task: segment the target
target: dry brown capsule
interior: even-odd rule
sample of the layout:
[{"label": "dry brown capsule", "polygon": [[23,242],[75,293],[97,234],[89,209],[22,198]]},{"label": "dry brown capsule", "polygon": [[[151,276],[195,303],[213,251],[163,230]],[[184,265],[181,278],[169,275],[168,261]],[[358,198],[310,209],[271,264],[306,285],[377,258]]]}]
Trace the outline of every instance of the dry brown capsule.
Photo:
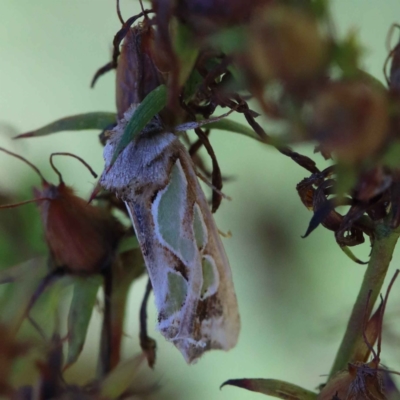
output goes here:
[{"label": "dry brown capsule", "polygon": [[386,92],[372,85],[362,81],[344,82],[333,83],[325,87],[315,98],[313,104],[313,111],[310,126],[313,138],[320,142],[323,151],[332,152],[341,161],[348,163],[356,163],[375,154],[388,136],[389,117],[388,112],[388,103]]},{"label": "dry brown capsule", "polygon": [[321,73],[327,63],[329,47],[319,28],[317,19],[310,14],[295,8],[278,5],[270,5],[258,10],[254,16],[249,27],[248,49],[246,54],[250,57],[247,61],[247,68],[250,73],[254,73],[261,81],[267,82],[274,78],[286,82],[290,82],[312,78]]},{"label": "dry brown capsule", "polygon": [[50,162],[54,170],[58,175],[60,179],[58,186],[47,182],[37,167],[22,157],[7,150],[0,148],[4,152],[24,161],[36,171],[42,180],[42,189],[34,189],[35,199],[8,206],[2,206],[2,208],[8,208],[35,201],[39,207],[42,222],[46,241],[50,252],[52,265],[55,268],[61,268],[68,272],[82,274],[101,273],[105,268],[110,266],[115,255],[116,247],[123,234],[122,226],[107,210],[91,205],[85,200],[75,195],[73,189],[65,185],[59,172],[55,167],[52,160],[55,155],[68,155],[79,159],[96,176],[89,166],[80,158],[69,153],[53,153],[50,158]]}]

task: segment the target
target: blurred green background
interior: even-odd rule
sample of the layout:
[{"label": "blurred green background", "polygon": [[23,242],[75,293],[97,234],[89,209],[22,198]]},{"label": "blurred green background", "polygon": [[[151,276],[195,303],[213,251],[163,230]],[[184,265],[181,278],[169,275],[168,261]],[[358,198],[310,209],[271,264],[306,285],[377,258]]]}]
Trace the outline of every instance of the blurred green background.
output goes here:
[{"label": "blurred green background", "polygon": [[[215,217],[221,231],[232,231],[233,237],[224,241],[233,272],[242,320],[242,329],[238,346],[228,353],[215,351],[208,354],[194,366],[187,366],[178,351],[153,330],[157,318],[151,301],[149,321],[152,336],[158,341],[158,359],[154,372],[142,367],[139,386],[159,382],[160,390],[147,397],[157,399],[258,399],[261,395],[229,387],[219,390],[219,385],[229,378],[258,377],[281,379],[312,389],[324,381],[323,375],[328,373],[343,333],[352,304],[356,297],[365,267],[352,263],[339,249],[331,232],[319,228],[308,239],[302,239],[311,215],[300,202],[294,186],[308,174],[275,150],[238,135],[214,131],[211,138],[224,175],[231,177],[224,190],[234,201],[224,203]],[[120,26],[115,10],[115,0],[0,0],[0,145],[26,156],[42,168],[51,181],[57,179],[48,166],[48,156],[54,151],[69,151],[81,156],[100,173],[102,169],[102,150],[95,132],[65,133],[22,141],[11,141],[12,135],[39,127],[61,117],[91,111],[114,111],[114,74],[110,73],[101,79],[93,91],[88,87],[94,72],[110,59],[112,38]],[[387,32],[393,22],[399,23],[400,5],[399,0],[333,0],[331,6],[338,33],[342,35],[355,28],[366,51],[363,59],[366,70],[383,80],[382,67],[387,54],[385,43]],[[34,204],[26,209],[1,211],[0,224],[0,258],[1,268],[22,260],[42,251],[40,223]],[[0,152],[0,196],[11,195],[22,200],[31,197],[31,187],[41,182],[24,164]],[[396,325],[399,315],[400,290],[398,281],[390,298],[385,324],[388,329],[383,346],[382,361],[392,369],[400,370],[398,340]],[[84,383],[94,372],[101,314],[94,312],[89,339],[80,363],[69,372],[71,379]],[[124,347],[126,357],[138,352],[138,307],[146,284],[144,278],[132,287]],[[76,188],[80,195],[87,197],[95,183],[78,162],[67,158],[58,158],[57,162],[66,182]],[[126,18],[138,12],[138,3],[133,0],[121,0],[122,13]],[[354,249],[359,258],[367,259],[369,244]],[[9,243],[12,237],[20,237],[21,242],[17,252],[12,251]],[[400,253],[398,248],[391,268],[399,267]],[[303,146],[296,150],[312,155],[312,148]],[[321,167],[325,164],[319,155],[314,158]]]}]

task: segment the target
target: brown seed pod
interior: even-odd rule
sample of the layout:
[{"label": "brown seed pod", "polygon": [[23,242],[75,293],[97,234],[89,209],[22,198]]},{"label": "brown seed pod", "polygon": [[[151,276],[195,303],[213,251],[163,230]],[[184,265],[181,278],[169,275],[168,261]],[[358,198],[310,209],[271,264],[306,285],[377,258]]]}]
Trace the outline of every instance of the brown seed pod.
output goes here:
[{"label": "brown seed pod", "polygon": [[[113,69],[116,69],[116,98],[117,114],[119,119],[123,117],[124,112],[134,103],[138,104],[153,90],[158,86],[165,81],[161,72],[163,69],[155,63],[154,59],[158,59],[154,49],[154,30],[147,15],[153,11],[148,10],[144,10],[139,14],[130,18],[126,21],[123,20],[119,8],[119,0],[117,0],[117,12],[122,25],[121,29],[116,33],[113,42],[114,47],[112,60],[97,71],[93,78],[91,85],[93,87],[100,76]],[[140,17],[144,17],[144,21],[133,27],[131,27]]]},{"label": "brown seed pod", "polygon": [[15,204],[2,206],[1,208],[9,208],[32,202],[38,202],[45,238],[49,248],[52,263],[54,268],[62,268],[68,272],[82,274],[99,273],[112,261],[118,242],[122,236],[123,232],[121,225],[109,212],[101,208],[89,204],[83,199],[75,195],[73,189],[67,186],[63,181],[60,173],[53,164],[53,157],[57,155],[67,155],[76,158],[84,164],[95,177],[96,175],[88,165],[81,158],[69,153],[53,153],[50,157],[50,164],[59,177],[59,185],[54,185],[47,182],[37,167],[24,158],[1,147],[0,150],[25,162],[38,173],[42,181],[42,189],[34,189],[34,199]]},{"label": "brown seed pod", "polygon": [[388,135],[389,118],[388,113],[388,104],[386,92],[363,81],[336,82],[327,86],[315,97],[313,104],[313,115],[311,121],[310,128],[313,138],[319,141],[322,149],[327,152],[331,152],[341,161],[347,163],[356,163],[375,154],[381,147]]},{"label": "brown seed pod", "polygon": [[295,8],[275,4],[265,6],[254,14],[248,29],[248,47],[242,61],[251,75],[255,74],[261,82],[266,82],[275,79],[290,83],[301,80],[314,79],[320,75],[328,61],[329,49],[327,40],[320,31],[317,20],[313,15]]},{"label": "brown seed pod", "polygon": [[122,118],[124,113],[132,103],[141,103],[147,94],[164,82],[164,78],[155,63],[153,58],[154,44],[154,30],[146,21],[142,24],[130,28],[125,37],[121,49],[121,53],[118,60],[118,64],[116,72],[116,101],[118,118]]}]

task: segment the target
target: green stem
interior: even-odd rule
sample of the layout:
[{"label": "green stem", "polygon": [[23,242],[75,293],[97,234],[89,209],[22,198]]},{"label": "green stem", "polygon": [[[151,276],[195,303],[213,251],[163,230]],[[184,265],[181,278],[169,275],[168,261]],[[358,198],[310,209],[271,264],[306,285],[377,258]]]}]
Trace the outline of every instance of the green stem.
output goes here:
[{"label": "green stem", "polygon": [[[351,314],[346,331],[339,349],[329,377],[329,379],[337,372],[346,368],[349,361],[352,361],[352,357],[359,340],[362,340],[365,318],[370,315],[375,302],[379,295],[392,257],[395,246],[399,236],[398,232],[391,231],[386,225],[379,225],[376,230],[376,238],[373,245],[370,260],[364,276],[363,282]],[[372,291],[367,310],[366,309],[366,304],[370,289]]]}]

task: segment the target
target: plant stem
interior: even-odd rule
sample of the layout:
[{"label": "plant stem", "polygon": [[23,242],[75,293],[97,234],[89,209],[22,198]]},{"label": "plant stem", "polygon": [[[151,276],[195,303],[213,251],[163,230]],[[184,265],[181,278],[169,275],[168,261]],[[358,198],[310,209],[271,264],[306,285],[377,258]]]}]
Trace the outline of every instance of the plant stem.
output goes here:
[{"label": "plant stem", "polygon": [[[376,237],[372,248],[371,257],[363,279],[362,285],[355,303],[348,323],[347,328],[330,373],[329,379],[337,372],[346,368],[348,363],[352,360],[353,354],[359,340],[363,340],[362,338],[366,316],[370,316],[374,304],[380,293],[399,235],[399,233],[391,230],[385,225],[381,224],[376,229]],[[367,310],[366,305],[369,291],[372,291]]]}]

